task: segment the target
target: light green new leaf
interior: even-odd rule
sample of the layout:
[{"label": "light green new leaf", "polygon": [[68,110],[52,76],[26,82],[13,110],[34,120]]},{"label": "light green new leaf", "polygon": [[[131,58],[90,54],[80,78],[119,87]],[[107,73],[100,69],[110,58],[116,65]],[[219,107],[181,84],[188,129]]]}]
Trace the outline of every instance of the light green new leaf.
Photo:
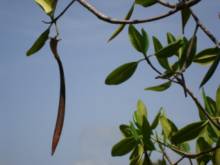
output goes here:
[{"label": "light green new leaf", "polygon": [[26,53],[27,56],[29,56],[35,53],[41,49],[44,45],[45,43],[48,39],[49,34],[50,30],[51,29],[48,29],[42,33],[37,39],[31,47]]},{"label": "light green new leaf", "polygon": [[162,127],[163,132],[166,138],[170,139],[173,134],[178,131],[178,129],[172,121],[166,118],[165,114],[162,114],[160,117],[160,123]]},{"label": "light green new leaf", "polygon": [[176,39],[174,35],[172,33],[168,32],[167,35],[167,40],[168,44],[170,44],[176,41]]},{"label": "light green new leaf", "polygon": [[182,32],[184,33],[185,26],[187,23],[191,15],[191,13],[190,9],[186,7],[187,8],[183,8],[181,11],[182,25]]},{"label": "light green new leaf", "polygon": [[122,156],[128,153],[134,148],[135,148],[137,144],[136,140],[132,137],[127,137],[129,138],[125,138],[123,139],[113,146],[111,153],[112,156]]},{"label": "light green new leaf", "polygon": [[[218,165],[220,164],[220,148],[219,147],[216,151],[215,149],[214,156],[213,164]],[[218,139],[217,146],[220,146],[220,139]]]},{"label": "light green new leaf", "polygon": [[207,65],[213,63],[215,60],[219,51],[219,49],[217,48],[210,48],[203,50],[196,55],[193,60],[193,62],[204,65]]},{"label": "light green new leaf", "polygon": [[205,75],[200,85],[200,88],[207,83],[214,73],[217,68],[218,65],[220,60],[220,53],[219,51],[218,56],[210,67],[206,74]]},{"label": "light green new leaf", "polygon": [[144,7],[148,7],[153,5],[158,2],[155,0],[135,0],[135,3],[143,6]]},{"label": "light green new leaf", "polygon": [[52,16],[54,12],[56,7],[57,1],[58,0],[35,0],[36,3],[43,9],[46,14],[51,16],[51,14]]},{"label": "light green new leaf", "polygon": [[172,83],[169,81],[167,82],[166,82],[162,84],[155,86],[145,88],[145,90],[157,91],[158,92],[164,91],[170,87]]},{"label": "light green new leaf", "polygon": [[[108,42],[109,42],[114,39],[114,38],[120,34],[120,32],[122,32],[126,24],[121,24],[113,33],[111,36],[108,40]],[[134,8],[135,4],[134,3],[128,12],[124,19],[127,20],[129,20],[134,10]]]},{"label": "light green new leaf", "polygon": [[134,73],[138,65],[138,62],[129,62],[131,63],[127,63],[120,66],[110,73],[107,77],[105,81],[106,84],[109,85],[117,85],[122,83],[129,79]]},{"label": "light green new leaf", "polygon": [[198,122],[192,123],[182,128],[178,131],[171,137],[171,141],[176,144],[179,144],[193,139],[199,136],[202,131],[208,123],[207,121],[203,122],[205,121],[202,121]]},{"label": "light green new leaf", "polygon": [[156,52],[156,56],[163,58],[171,57],[172,55],[176,54],[179,49],[183,44],[182,39],[181,41],[180,39],[176,41],[161,49],[160,51]]},{"label": "light green new leaf", "polygon": [[137,105],[137,110],[138,114],[142,119],[143,117],[147,118],[147,109],[144,103],[142,102],[144,101],[138,100]]},{"label": "light green new leaf", "polygon": [[162,58],[157,56],[156,52],[159,52],[163,47],[159,40],[154,36],[152,38],[154,46],[155,54],[158,61],[161,66],[165,69],[170,70],[170,68],[169,63],[167,58]]},{"label": "light green new leaf", "polygon": [[220,86],[219,86],[216,92],[216,109],[217,107],[216,115],[219,116],[220,116]]}]

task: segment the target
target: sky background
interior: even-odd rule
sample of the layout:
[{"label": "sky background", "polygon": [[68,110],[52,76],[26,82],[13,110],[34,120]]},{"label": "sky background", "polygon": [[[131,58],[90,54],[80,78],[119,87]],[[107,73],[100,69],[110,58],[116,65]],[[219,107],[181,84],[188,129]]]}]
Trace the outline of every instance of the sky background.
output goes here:
[{"label": "sky background", "polygon": [[[59,22],[62,40],[59,45],[59,49],[65,72],[67,93],[66,108],[66,116],[62,136],[54,157],[50,155],[51,142],[56,118],[59,95],[59,76],[58,67],[49,50],[48,44],[38,53],[30,57],[26,57],[25,53],[35,40],[47,27],[40,21],[48,19],[39,7],[31,0],[16,1],[12,0],[0,0],[0,18],[1,22],[0,31],[0,49],[1,53],[0,68],[1,83],[0,88],[0,103],[1,107],[0,120],[0,164],[5,165],[101,165],[119,165],[128,163],[127,157],[111,158],[111,148],[121,137],[118,128],[119,124],[128,123],[131,119],[138,99],[142,99],[146,103],[151,121],[162,105],[166,109],[167,115],[181,127],[186,123],[198,120],[198,113],[190,98],[185,99],[181,88],[175,85],[164,93],[156,93],[144,91],[145,87],[162,82],[154,79],[156,75],[145,63],[141,63],[133,77],[128,81],[118,86],[105,86],[104,81],[106,76],[114,69],[124,63],[140,59],[141,55],[134,50],[129,42],[126,29],[112,43],[107,43],[108,38],[117,26],[105,23],[99,20],[76,2]],[[220,39],[220,22],[218,15],[220,3],[216,0],[203,0],[194,10],[211,31]],[[155,35],[165,43],[166,32],[170,31],[177,35],[181,34],[179,14],[176,15],[164,20],[137,26],[138,28],[142,27],[148,32],[149,36]],[[119,18],[123,18],[133,1],[115,0],[108,1],[98,0],[89,1],[108,15]],[[207,68],[193,65],[186,75],[187,82],[194,91],[196,96],[200,97],[200,92],[198,86]],[[148,10],[137,6],[133,18],[145,18],[166,10],[158,5]],[[214,76],[206,85],[207,94],[213,97],[216,89],[220,82],[219,76],[220,72],[219,67]],[[199,50],[213,45],[203,33],[199,32]],[[57,12],[58,14],[70,0],[65,0],[58,4]],[[194,28],[192,19],[186,29],[188,37]],[[152,44],[149,52],[152,52]]]}]

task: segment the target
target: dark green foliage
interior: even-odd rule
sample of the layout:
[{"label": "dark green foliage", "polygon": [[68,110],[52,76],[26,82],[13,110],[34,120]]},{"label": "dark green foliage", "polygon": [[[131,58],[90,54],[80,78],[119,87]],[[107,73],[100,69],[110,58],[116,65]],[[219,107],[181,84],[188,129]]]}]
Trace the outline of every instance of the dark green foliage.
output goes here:
[{"label": "dark green foliage", "polygon": [[131,63],[127,63],[120,66],[110,73],[107,77],[105,81],[106,84],[111,85],[117,85],[122,83],[129,79],[134,73],[138,65],[138,62],[129,62]]},{"label": "dark green foliage", "polygon": [[[127,24],[120,24],[122,25],[118,25],[120,26],[116,29],[108,40],[108,42],[109,42],[119,35],[123,30],[126,25]],[[134,8],[135,4],[132,5],[132,6],[125,17],[125,20],[131,19],[129,18],[131,17],[134,10]]]},{"label": "dark green foliage", "polygon": [[207,122],[199,121],[201,122],[192,123],[182,128],[178,131],[171,137],[171,141],[175,144],[179,144],[184,142],[187,141],[194,139],[199,136],[199,135],[205,127],[207,124]]},{"label": "dark green foliage", "polygon": [[45,44],[45,43],[48,39],[49,34],[50,30],[51,29],[48,29],[42,33],[37,39],[31,47],[27,52],[27,54],[26,52],[27,56],[30,56],[35,53],[39,51]]}]

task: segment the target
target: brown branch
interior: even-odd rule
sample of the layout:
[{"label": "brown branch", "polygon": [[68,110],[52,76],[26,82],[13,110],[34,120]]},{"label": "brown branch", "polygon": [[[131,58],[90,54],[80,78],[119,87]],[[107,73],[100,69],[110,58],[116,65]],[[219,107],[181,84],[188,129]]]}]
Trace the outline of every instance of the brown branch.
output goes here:
[{"label": "brown branch", "polygon": [[174,165],[178,165],[178,163],[180,163],[185,157],[186,156],[182,156],[181,158],[174,163]]},{"label": "brown branch", "polygon": [[176,5],[170,4],[169,2],[165,2],[162,0],[156,0],[157,2],[163,6],[170,8],[174,8],[172,9],[176,8]]},{"label": "brown branch", "polygon": [[166,144],[157,139],[157,140],[153,138],[151,139],[162,145],[170,149],[175,152],[176,152],[182,155],[186,158],[195,159],[203,155],[207,154],[211,152],[213,152],[218,149],[220,148],[220,146],[217,146],[208,150],[198,153],[192,154],[194,153],[189,153],[181,150],[176,147],[175,146]]},{"label": "brown branch", "polygon": [[187,6],[188,7],[190,7],[200,2],[202,0],[190,0],[184,3],[182,2],[176,4],[174,9],[171,10],[166,13],[153,17],[147,18],[148,19],[143,19],[125,20],[121,20],[109,17],[104,14],[96,9],[96,8],[85,0],[76,0],[89,11],[101,20],[102,20],[109,23],[116,24],[138,24],[143,23],[150,22],[162,19],[172,15],[179,11]]},{"label": "brown branch", "polygon": [[218,48],[220,46],[220,42],[218,41],[214,35],[214,34],[211,33],[205,26],[197,16],[192,10],[193,9],[190,9],[191,13],[192,16],[196,23],[200,28],[210,39]]}]

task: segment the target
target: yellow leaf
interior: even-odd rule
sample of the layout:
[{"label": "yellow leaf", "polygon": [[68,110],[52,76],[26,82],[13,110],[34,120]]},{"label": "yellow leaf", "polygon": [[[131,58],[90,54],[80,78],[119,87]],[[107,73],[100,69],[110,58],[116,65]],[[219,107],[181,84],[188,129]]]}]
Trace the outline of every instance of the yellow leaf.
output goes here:
[{"label": "yellow leaf", "polygon": [[46,14],[51,15],[52,15],[56,7],[57,1],[58,0],[35,0],[36,3],[43,9]]}]

